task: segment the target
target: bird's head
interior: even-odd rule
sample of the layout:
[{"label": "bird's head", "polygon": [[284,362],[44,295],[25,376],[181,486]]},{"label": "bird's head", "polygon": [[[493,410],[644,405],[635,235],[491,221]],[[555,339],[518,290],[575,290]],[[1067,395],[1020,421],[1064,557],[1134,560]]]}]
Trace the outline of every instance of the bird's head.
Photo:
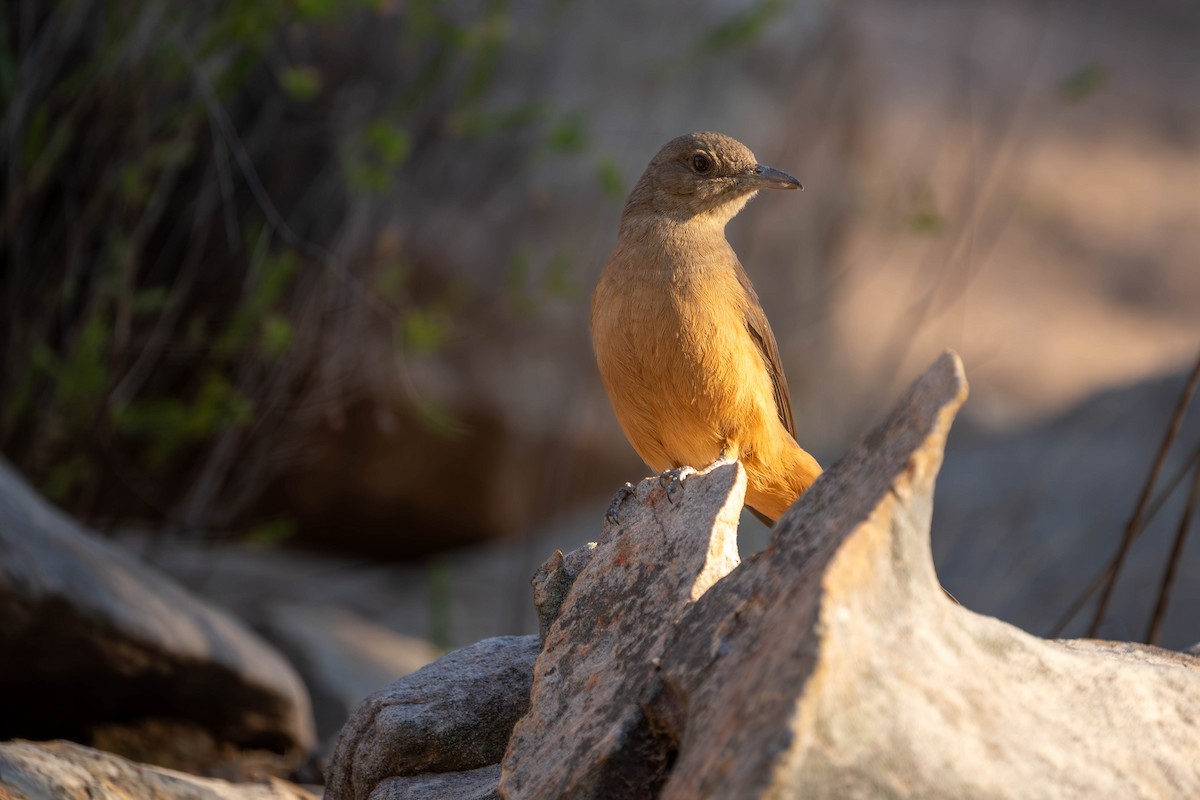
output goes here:
[{"label": "bird's head", "polygon": [[699,132],[681,136],[667,143],[653,158],[629,197],[625,209],[626,215],[647,213],[671,218],[679,222],[700,218],[725,226],[760,189],[802,189],[800,182],[790,175],[759,163],[749,148],[731,137],[716,132]]}]

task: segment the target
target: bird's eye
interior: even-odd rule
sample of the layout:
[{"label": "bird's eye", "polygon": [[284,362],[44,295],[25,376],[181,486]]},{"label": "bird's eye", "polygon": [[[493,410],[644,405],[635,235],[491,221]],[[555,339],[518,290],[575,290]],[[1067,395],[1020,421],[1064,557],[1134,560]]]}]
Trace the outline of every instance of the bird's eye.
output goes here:
[{"label": "bird's eye", "polygon": [[707,173],[712,166],[711,161],[705,154],[697,153],[692,158],[692,166],[695,172],[702,174]]}]

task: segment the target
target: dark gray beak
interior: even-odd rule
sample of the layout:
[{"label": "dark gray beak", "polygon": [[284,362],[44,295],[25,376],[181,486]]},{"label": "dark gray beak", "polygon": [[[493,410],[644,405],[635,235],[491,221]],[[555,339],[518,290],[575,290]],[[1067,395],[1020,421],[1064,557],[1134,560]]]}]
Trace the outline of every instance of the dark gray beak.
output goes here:
[{"label": "dark gray beak", "polygon": [[793,176],[768,166],[758,164],[753,171],[746,173],[743,180],[749,186],[756,189],[803,189],[801,183]]}]

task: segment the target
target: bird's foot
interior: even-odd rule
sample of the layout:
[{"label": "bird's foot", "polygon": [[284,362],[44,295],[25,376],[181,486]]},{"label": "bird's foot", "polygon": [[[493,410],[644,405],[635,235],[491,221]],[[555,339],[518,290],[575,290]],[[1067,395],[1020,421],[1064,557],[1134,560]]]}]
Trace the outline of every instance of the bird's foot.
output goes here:
[{"label": "bird's foot", "polygon": [[682,488],[684,479],[690,475],[695,474],[695,469],[686,466],[676,468],[667,470],[661,473],[658,478],[659,484],[663,489],[669,503],[674,503],[674,498]]},{"label": "bird's foot", "polygon": [[619,515],[620,509],[626,499],[635,493],[635,489],[631,483],[626,482],[615,494],[607,510],[605,517],[608,522],[615,525],[619,522]]},{"label": "bird's foot", "polygon": [[739,448],[726,442],[721,448],[715,460],[709,467],[721,466],[733,464],[739,460]]}]

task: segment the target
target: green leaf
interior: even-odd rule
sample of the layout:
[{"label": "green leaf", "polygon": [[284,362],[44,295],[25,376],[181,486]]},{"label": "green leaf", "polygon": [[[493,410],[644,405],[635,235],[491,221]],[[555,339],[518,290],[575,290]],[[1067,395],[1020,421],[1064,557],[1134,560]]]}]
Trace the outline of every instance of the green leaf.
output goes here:
[{"label": "green leaf", "polygon": [[700,41],[698,49],[703,53],[712,55],[751,45],[759,38],[768,25],[786,9],[785,0],[762,0],[754,6],[733,16],[710,30]]},{"label": "green leaf", "polygon": [[428,310],[414,309],[405,314],[403,320],[403,337],[405,349],[418,355],[428,355],[438,351],[447,338],[448,328],[445,320],[439,315]]},{"label": "green leaf", "polygon": [[68,425],[72,431],[81,431],[92,424],[108,384],[108,356],[110,345],[110,328],[101,313],[94,313],[81,331],[75,346],[69,357],[60,362],[55,372],[56,382],[56,393],[55,404],[61,410]]},{"label": "green leaf", "polygon": [[578,113],[573,113],[561,120],[551,131],[548,138],[548,143],[552,149],[562,153],[577,153],[583,150],[587,144],[586,124],[583,116]]},{"label": "green leaf", "polygon": [[270,313],[263,319],[260,346],[263,353],[268,359],[276,359],[288,349],[294,337],[294,329],[289,320],[277,313]]},{"label": "green leaf", "polygon": [[542,103],[529,103],[513,107],[486,112],[482,112],[472,109],[461,109],[450,118],[448,125],[451,132],[459,136],[480,138],[520,130],[546,118],[549,113],[549,107]]},{"label": "green leaf", "polygon": [[597,170],[597,178],[603,192],[609,199],[619,202],[624,199],[626,192],[619,168],[613,160],[606,158],[599,163]]},{"label": "green leaf", "polygon": [[282,72],[279,78],[281,87],[288,96],[297,101],[306,102],[316,97],[322,87],[321,73],[317,69],[310,67],[289,67]]},{"label": "green leaf", "polygon": [[1089,63],[1076,70],[1064,78],[1059,85],[1059,93],[1064,102],[1071,103],[1078,103],[1101,89],[1107,84],[1109,77],[1107,70],[1101,65],[1094,63]]},{"label": "green leaf", "polygon": [[367,127],[366,137],[370,147],[379,158],[383,166],[390,169],[394,169],[401,164],[411,151],[411,140],[407,133],[398,126],[383,120],[377,120]]},{"label": "green leaf", "polygon": [[573,273],[573,262],[571,258],[566,252],[560,251],[550,260],[547,266],[543,281],[544,288],[550,296],[563,300],[571,300],[577,297],[580,291],[580,286]]},{"label": "green leaf", "polygon": [[41,488],[49,499],[57,503],[64,503],[76,489],[87,481],[91,473],[90,465],[84,456],[80,454],[76,454],[50,467]]},{"label": "green leaf", "polygon": [[422,426],[438,435],[451,440],[460,439],[467,431],[458,420],[443,403],[435,399],[422,397],[416,405],[417,417]]},{"label": "green leaf", "polygon": [[932,234],[940,232],[944,225],[944,221],[941,215],[933,209],[922,209],[914,213],[910,221],[910,227],[915,232],[925,234]]},{"label": "green leaf", "polygon": [[295,521],[287,518],[280,518],[255,525],[247,530],[242,538],[243,542],[251,547],[264,549],[278,546],[295,535],[297,529]]},{"label": "green leaf", "polygon": [[152,287],[138,291],[132,299],[131,310],[135,316],[140,316],[156,314],[162,311],[166,306],[169,300],[169,290],[164,287]]}]

